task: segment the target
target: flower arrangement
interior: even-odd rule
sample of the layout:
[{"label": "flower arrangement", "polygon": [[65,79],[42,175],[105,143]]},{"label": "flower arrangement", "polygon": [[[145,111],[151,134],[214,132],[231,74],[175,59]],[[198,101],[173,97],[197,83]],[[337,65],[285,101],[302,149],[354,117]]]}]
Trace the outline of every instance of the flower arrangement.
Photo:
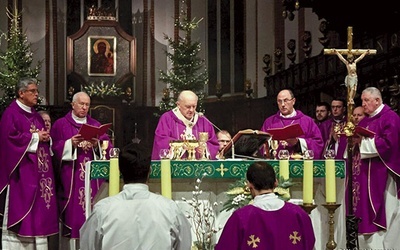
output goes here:
[{"label": "flower arrangement", "polygon": [[194,232],[196,237],[195,246],[198,249],[206,250],[210,250],[214,248],[215,242],[214,237],[216,233],[223,228],[215,226],[216,220],[215,208],[219,204],[216,202],[211,203],[210,199],[206,200],[199,198],[203,192],[200,187],[203,179],[208,173],[204,173],[201,178],[196,179],[195,190],[192,192],[193,196],[191,200],[183,198],[181,199],[192,207],[186,215],[192,224],[192,229]]},{"label": "flower arrangement", "polygon": [[[231,185],[229,190],[226,192],[228,199],[223,205],[222,211],[228,211],[232,209],[236,210],[237,209],[249,204],[251,204],[253,198],[252,197],[250,191],[247,186],[246,179],[242,178]],[[293,186],[294,184],[291,179],[283,179],[283,177],[280,177],[278,185],[274,190],[275,194],[279,195],[279,198],[286,201],[290,199],[289,187]]]},{"label": "flower arrangement", "polygon": [[92,83],[86,86],[83,86],[82,89],[85,92],[91,97],[96,96],[103,98],[106,96],[118,96],[122,94],[123,94],[123,92],[121,88],[117,87],[115,83],[111,84],[107,84],[106,85],[104,81],[101,81],[100,84],[94,83]]}]

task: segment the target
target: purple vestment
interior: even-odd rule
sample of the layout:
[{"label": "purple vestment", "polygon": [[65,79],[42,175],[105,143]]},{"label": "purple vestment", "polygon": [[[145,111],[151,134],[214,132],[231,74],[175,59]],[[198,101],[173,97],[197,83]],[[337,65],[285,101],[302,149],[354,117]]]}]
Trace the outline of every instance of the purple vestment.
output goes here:
[{"label": "purple vestment", "polygon": [[[79,231],[85,220],[85,194],[84,190],[85,170],[85,163],[94,160],[94,155],[92,147],[86,150],[82,147],[77,147],[77,160],[62,160],[65,144],[65,142],[73,136],[77,134],[82,124],[76,123],[72,116],[72,110],[69,113],[55,122],[51,129],[51,134],[53,141],[53,150],[55,154],[55,158],[59,168],[61,184],[59,198],[59,204],[61,211],[61,219],[63,223],[63,228],[62,235],[72,238],[79,238]],[[101,183],[105,180],[91,180],[91,201],[93,199],[99,190]],[[99,122],[87,115],[87,124],[98,126],[102,125]],[[110,140],[106,134],[98,138],[101,140]],[[109,143],[109,149],[113,146]]]},{"label": "purple vestment", "polygon": [[[160,160],[159,153],[160,149],[166,149],[170,148],[170,141],[177,140],[182,140],[181,136],[186,128],[185,124],[170,110],[163,114],[160,118],[156,129],[155,134],[152,153],[152,160]],[[197,122],[192,128],[193,135],[198,139],[199,137],[199,132],[208,132],[209,138],[207,142],[207,147],[210,154],[211,159],[215,159],[218,152],[219,145],[214,129],[213,125],[203,116],[199,116]],[[199,158],[199,155],[196,155],[196,158]]]},{"label": "purple vestment", "polygon": [[4,209],[4,203],[7,191],[7,185],[9,185],[8,229],[16,233],[21,236],[31,237],[40,236],[50,236],[58,233],[58,212],[54,173],[50,151],[49,142],[39,142],[36,152],[29,152],[28,149],[32,139],[32,131],[46,129],[43,119],[32,107],[30,113],[20,108],[15,99],[4,112],[0,124],[0,157],[1,161],[0,168],[1,173],[0,177],[1,209],[1,215],[3,215]]},{"label": "purple vestment", "polygon": [[[374,137],[375,148],[377,149],[379,156],[360,160],[360,165],[353,166],[353,206],[354,215],[362,220],[358,225],[360,234],[371,234],[381,230],[385,230],[387,225],[385,209],[385,193],[388,176],[391,172],[397,183],[397,190],[399,190],[400,178],[400,150],[399,146],[400,136],[400,117],[385,104],[383,110],[373,117],[366,117],[360,121],[359,125],[368,129],[376,133]],[[357,162],[355,158],[352,163]],[[397,197],[400,195],[398,192]]]},{"label": "purple vestment", "polygon": [[[344,158],[344,153],[347,147],[347,138],[344,133],[344,128],[346,124],[347,120],[347,117],[343,117],[343,119],[339,120],[335,120],[333,117],[323,122],[319,127],[324,143],[324,149],[322,153],[322,156],[327,149],[334,149],[335,151],[335,159],[339,159],[343,160]],[[331,134],[335,133],[334,130],[335,126],[339,126],[337,127],[340,128],[340,133],[343,134],[339,136],[337,142],[336,142]]]},{"label": "purple vestment", "polygon": [[[304,133],[304,135],[298,137],[304,139],[307,145],[307,148],[314,151],[315,159],[320,159],[323,147],[323,143],[320,131],[315,123],[312,118],[304,114],[300,111],[296,109],[296,115],[292,117],[287,118],[280,116],[279,110],[278,113],[269,117],[265,120],[261,130],[265,132],[269,129],[274,128],[282,128],[289,125],[299,123]],[[286,149],[288,149],[290,154],[295,153],[295,148],[290,146],[286,146]],[[284,148],[280,145],[277,152]]]},{"label": "purple vestment", "polygon": [[286,202],[281,209],[270,211],[266,211],[252,205],[247,205],[235,211],[229,218],[226,224],[215,248],[217,250],[241,250],[250,249],[287,250],[311,250],[314,248],[315,238],[310,217],[304,210],[297,205]]}]

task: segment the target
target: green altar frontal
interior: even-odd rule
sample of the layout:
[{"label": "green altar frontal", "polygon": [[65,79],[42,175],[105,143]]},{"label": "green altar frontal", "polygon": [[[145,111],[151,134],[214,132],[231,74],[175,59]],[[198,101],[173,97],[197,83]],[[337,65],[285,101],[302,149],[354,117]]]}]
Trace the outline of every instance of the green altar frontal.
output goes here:
[{"label": "green altar frontal", "polygon": [[[205,172],[208,178],[245,178],[247,168],[255,161],[249,160],[232,160],[188,161],[181,160],[179,161],[170,161],[171,169],[171,178],[196,178],[201,177]],[[90,178],[93,179],[108,179],[109,173],[109,161],[91,161]],[[289,178],[296,178],[303,177],[303,170],[304,162],[301,160],[289,160]],[[313,160],[313,177],[325,177],[325,160]],[[161,178],[161,161],[152,161],[151,165],[152,170],[149,178],[157,179]],[[335,160],[335,167],[336,177],[343,178],[345,177],[345,160]],[[279,175],[279,160],[263,160],[272,165],[277,175]]]}]

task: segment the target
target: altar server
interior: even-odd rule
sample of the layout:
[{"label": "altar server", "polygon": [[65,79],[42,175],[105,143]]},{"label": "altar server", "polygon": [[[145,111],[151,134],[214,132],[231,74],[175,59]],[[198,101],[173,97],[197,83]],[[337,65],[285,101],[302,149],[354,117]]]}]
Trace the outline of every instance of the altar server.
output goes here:
[{"label": "altar server", "polygon": [[174,201],[149,191],[148,182],[151,169],[150,166],[150,150],[142,144],[132,143],[126,146],[121,152],[119,156],[119,168],[125,184],[122,191],[118,194],[101,200],[95,205],[92,213],[80,231],[81,235],[81,250],[118,249],[118,250],[141,249],[168,250],[172,249],[177,250],[186,250],[191,249],[191,227],[189,221]]}]

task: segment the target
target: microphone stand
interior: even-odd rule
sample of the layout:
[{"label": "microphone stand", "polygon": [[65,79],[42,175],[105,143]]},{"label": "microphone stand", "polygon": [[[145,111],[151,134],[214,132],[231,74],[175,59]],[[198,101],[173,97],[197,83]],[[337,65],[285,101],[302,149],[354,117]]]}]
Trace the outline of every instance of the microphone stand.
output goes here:
[{"label": "microphone stand", "polygon": [[232,155],[232,159],[235,159],[235,153],[234,142],[232,138],[231,139],[231,145],[232,143],[231,149]]},{"label": "microphone stand", "polygon": [[114,138],[115,140],[115,135],[114,131],[110,128],[108,129],[111,133],[111,140],[113,147],[115,147]]}]

